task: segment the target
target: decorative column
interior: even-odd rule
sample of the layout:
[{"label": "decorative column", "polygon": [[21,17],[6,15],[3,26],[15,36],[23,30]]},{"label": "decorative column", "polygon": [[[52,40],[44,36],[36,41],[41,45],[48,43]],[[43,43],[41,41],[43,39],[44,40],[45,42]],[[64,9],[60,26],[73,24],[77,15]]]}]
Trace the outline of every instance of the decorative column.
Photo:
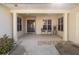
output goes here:
[{"label": "decorative column", "polygon": [[14,11],[13,16],[13,38],[16,44],[17,40],[17,15]]},{"label": "decorative column", "polygon": [[68,13],[64,13],[64,32],[63,36],[64,34],[63,38],[66,42],[68,40],[67,35],[67,31],[68,33],[67,28],[67,20],[68,18],[67,17]]}]

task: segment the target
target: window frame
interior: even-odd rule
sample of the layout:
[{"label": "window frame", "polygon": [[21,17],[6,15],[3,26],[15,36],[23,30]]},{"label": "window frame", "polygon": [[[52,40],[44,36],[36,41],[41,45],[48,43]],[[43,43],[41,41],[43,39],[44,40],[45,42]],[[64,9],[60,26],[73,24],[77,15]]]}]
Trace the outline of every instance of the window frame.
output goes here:
[{"label": "window frame", "polygon": [[58,31],[63,31],[63,17],[59,17],[61,18],[58,18]]},{"label": "window frame", "polygon": [[[50,19],[43,19],[43,23],[45,23],[41,26],[43,26],[42,31],[43,32],[47,31],[50,32],[52,31],[52,20]],[[49,28],[49,26],[50,26],[50,27]]]},{"label": "window frame", "polygon": [[17,17],[17,29],[18,33],[20,31],[22,31],[22,21],[21,17]]}]

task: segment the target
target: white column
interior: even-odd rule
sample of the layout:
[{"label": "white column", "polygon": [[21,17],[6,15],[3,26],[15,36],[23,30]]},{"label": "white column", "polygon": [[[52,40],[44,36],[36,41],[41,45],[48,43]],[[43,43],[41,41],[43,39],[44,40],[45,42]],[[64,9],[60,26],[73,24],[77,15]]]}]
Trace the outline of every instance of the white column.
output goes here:
[{"label": "white column", "polygon": [[13,38],[15,41],[16,43],[17,39],[17,14],[15,13],[13,13]]},{"label": "white column", "polygon": [[68,40],[67,35],[67,17],[68,13],[64,13],[64,34],[63,38],[66,42]]}]

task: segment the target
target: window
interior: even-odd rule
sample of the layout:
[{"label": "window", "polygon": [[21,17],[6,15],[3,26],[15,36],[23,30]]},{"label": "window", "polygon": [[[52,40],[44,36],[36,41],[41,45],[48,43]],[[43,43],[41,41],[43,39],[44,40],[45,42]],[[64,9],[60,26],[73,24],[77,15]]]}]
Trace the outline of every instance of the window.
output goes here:
[{"label": "window", "polygon": [[63,31],[63,17],[61,17],[61,31]]},{"label": "window", "polygon": [[22,29],[22,21],[20,17],[17,17],[17,31],[21,31]]},{"label": "window", "polygon": [[43,25],[43,30],[47,30],[47,20],[43,20],[44,24]]},{"label": "window", "polygon": [[51,20],[49,19],[47,20],[43,20],[43,25],[42,32],[49,31],[47,32],[51,32],[52,28],[51,27]]},{"label": "window", "polygon": [[51,27],[51,20],[48,20],[48,32],[51,32],[52,28]]},{"label": "window", "polygon": [[58,29],[60,32],[60,17],[58,20]]},{"label": "window", "polygon": [[58,19],[58,29],[59,31],[63,31],[63,17],[62,17]]}]

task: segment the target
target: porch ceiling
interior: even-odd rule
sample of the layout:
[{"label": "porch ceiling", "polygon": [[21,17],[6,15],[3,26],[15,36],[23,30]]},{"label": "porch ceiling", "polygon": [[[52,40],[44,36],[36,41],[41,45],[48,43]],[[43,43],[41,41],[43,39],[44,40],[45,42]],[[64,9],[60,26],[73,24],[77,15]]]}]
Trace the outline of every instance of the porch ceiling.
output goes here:
[{"label": "porch ceiling", "polygon": [[20,4],[16,3],[18,4],[2,4],[11,9],[24,9],[31,10],[35,9],[44,10],[66,10],[71,9],[75,7],[79,6],[79,4],[77,3],[63,3],[59,4],[55,3],[49,4],[51,3],[32,3]]}]

